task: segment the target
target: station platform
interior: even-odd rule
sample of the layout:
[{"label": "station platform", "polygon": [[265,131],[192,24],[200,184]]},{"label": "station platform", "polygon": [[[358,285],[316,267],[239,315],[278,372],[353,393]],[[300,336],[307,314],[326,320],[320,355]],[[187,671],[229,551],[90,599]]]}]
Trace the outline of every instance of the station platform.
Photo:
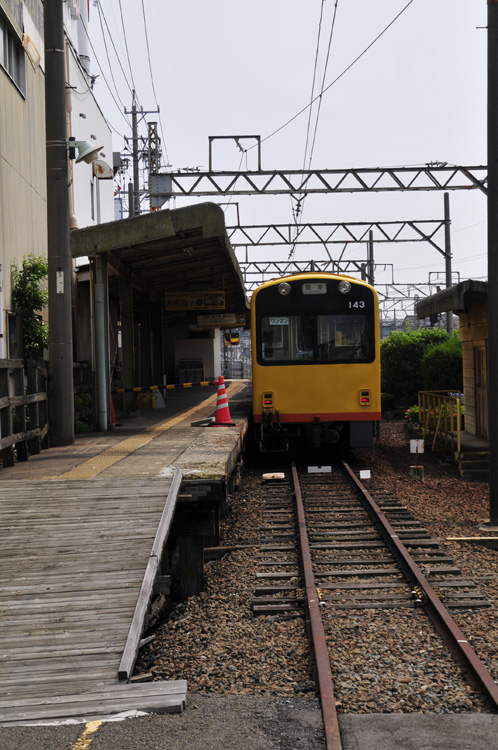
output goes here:
[{"label": "station platform", "polygon": [[83,479],[101,479],[169,476],[176,467],[181,469],[185,480],[228,480],[247,428],[250,409],[251,389],[250,381],[237,380],[226,384],[230,415],[236,426],[208,427],[192,427],[191,423],[214,417],[217,403],[217,386],[196,387],[168,390],[164,408],[142,410],[123,418],[119,418],[115,427],[105,432],[77,434],[73,445],[49,448],[23,462],[18,462],[12,467],[0,469],[0,484],[2,480]]},{"label": "station platform", "polygon": [[[180,713],[185,706],[187,686],[183,679],[159,683],[133,683],[133,671],[153,593],[168,594],[174,584],[183,598],[199,592],[203,585],[204,548],[217,542],[220,520],[232,476],[240,456],[250,408],[250,383],[236,380],[226,387],[232,425],[215,427],[192,426],[193,422],[206,420],[215,415],[219,389],[211,386],[175,390],[168,394],[165,408],[145,411],[124,419],[109,432],[77,436],[74,445],[45,450],[25,461],[0,471],[0,726],[108,715],[131,710]],[[177,549],[179,562],[174,572],[171,564]]]}]

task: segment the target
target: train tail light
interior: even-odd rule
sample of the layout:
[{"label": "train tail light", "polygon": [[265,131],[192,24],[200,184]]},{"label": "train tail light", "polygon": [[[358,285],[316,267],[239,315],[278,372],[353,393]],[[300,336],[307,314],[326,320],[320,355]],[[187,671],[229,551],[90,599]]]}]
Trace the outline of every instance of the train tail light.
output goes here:
[{"label": "train tail light", "polygon": [[370,406],[371,402],[370,391],[369,389],[364,389],[366,390],[361,390],[359,394],[360,405],[363,406]]},{"label": "train tail light", "polygon": [[272,409],[273,407],[273,393],[271,392],[267,392],[263,393],[263,408],[266,409]]}]

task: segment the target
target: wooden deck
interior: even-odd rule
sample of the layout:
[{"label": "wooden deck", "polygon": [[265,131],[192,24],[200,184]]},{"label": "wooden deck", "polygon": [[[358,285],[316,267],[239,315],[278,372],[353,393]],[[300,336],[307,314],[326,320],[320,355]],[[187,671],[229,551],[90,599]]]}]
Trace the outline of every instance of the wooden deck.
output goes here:
[{"label": "wooden deck", "polygon": [[141,635],[143,619],[151,596],[155,575],[160,565],[163,542],[169,530],[182,475],[178,472],[171,478],[22,481],[0,480],[0,724],[80,717],[85,718],[132,709],[178,712],[185,706],[186,682],[127,684],[126,679],[131,676]]}]

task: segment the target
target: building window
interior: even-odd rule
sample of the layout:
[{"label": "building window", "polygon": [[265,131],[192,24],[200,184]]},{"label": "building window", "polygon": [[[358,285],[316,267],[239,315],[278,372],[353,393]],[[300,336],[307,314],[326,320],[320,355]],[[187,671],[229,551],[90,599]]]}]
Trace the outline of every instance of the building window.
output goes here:
[{"label": "building window", "polygon": [[23,95],[25,95],[25,58],[24,49],[20,40],[9,28],[7,24],[1,16],[0,19],[0,65],[6,72]]}]

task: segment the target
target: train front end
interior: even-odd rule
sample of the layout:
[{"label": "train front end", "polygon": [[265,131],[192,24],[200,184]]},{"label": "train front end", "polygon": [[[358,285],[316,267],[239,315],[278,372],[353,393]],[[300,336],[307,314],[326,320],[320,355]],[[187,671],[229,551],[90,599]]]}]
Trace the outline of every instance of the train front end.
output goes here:
[{"label": "train front end", "polygon": [[251,303],[251,322],[253,377],[253,420],[261,451],[287,451],[291,442],[301,440],[317,448],[335,444],[347,447],[372,446],[376,424],[381,418],[380,392],[379,306],[375,289],[366,283],[350,277],[324,273],[305,273],[266,282],[254,292]]}]

